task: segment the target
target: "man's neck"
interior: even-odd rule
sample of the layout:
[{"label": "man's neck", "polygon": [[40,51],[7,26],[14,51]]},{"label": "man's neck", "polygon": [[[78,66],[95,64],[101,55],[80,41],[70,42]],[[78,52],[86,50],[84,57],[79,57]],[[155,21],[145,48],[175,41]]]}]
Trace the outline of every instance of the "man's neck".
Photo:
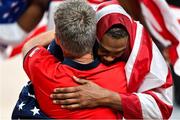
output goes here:
[{"label": "man's neck", "polygon": [[94,59],[92,53],[87,53],[89,54],[86,54],[80,57],[76,58],[75,58],[72,60],[81,64],[88,64],[94,61]]}]

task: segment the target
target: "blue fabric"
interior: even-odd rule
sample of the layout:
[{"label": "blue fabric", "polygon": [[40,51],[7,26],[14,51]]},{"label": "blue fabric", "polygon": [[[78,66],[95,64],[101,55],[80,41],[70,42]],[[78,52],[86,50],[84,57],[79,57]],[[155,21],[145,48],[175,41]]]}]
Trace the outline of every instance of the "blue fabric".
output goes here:
[{"label": "blue fabric", "polygon": [[21,92],[18,100],[12,114],[12,119],[50,119],[40,110],[39,105],[35,97],[33,87],[31,83],[32,82],[28,82],[28,84],[24,87],[23,88]]},{"label": "blue fabric", "polygon": [[28,0],[1,0],[0,3],[0,23],[12,23],[17,21],[18,19],[27,8],[29,3]]},{"label": "blue fabric", "polygon": [[47,49],[48,49],[48,51],[60,61],[63,61],[64,59],[62,50],[56,43],[54,39],[49,45]]}]

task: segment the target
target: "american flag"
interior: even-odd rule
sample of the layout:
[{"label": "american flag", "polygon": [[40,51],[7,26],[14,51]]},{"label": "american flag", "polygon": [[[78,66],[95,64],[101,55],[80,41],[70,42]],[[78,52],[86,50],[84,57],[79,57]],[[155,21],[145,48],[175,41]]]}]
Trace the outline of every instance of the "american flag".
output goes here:
[{"label": "american flag", "polygon": [[0,23],[12,23],[17,21],[17,20],[26,9],[29,3],[29,0],[0,0]]},{"label": "american flag", "polygon": [[148,28],[152,35],[165,47],[169,47],[169,53],[170,63],[173,65],[175,73],[179,75],[180,75],[180,26],[179,21],[180,19],[179,14],[180,8],[174,8],[168,5],[166,1],[164,0],[139,0],[142,11],[144,17]]},{"label": "american flag", "polygon": [[40,110],[39,105],[35,97],[32,84],[31,82],[27,82],[29,83],[25,86],[23,88],[21,92],[18,100],[12,114],[12,119],[50,119]]}]

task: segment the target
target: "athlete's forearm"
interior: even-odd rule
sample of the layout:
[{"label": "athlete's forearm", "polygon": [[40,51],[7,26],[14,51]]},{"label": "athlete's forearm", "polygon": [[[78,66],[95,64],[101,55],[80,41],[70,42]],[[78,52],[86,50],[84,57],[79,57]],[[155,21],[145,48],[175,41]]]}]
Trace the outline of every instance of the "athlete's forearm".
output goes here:
[{"label": "athlete's forearm", "polygon": [[[60,106],[66,109],[71,109],[88,108],[103,107],[107,107],[120,112],[122,111],[121,102],[121,98],[119,94],[119,93],[103,88],[96,84],[88,80],[84,80],[82,79],[76,78],[76,82],[77,82],[82,85],[78,86],[65,88],[56,88],[51,96],[52,100],[53,98],[53,103],[58,104],[62,105]],[[84,83],[81,82],[84,81]],[[72,100],[73,98],[73,102]]]},{"label": "athlete's forearm", "polygon": [[97,101],[99,106],[103,106],[108,107],[114,110],[121,112],[122,111],[121,100],[121,95],[120,97],[119,93],[111,91],[108,92],[110,92],[109,96],[108,96],[105,98],[98,101]]},{"label": "athlete's forearm", "polygon": [[27,42],[24,46],[22,52],[23,50],[23,56],[25,56],[30,50],[36,46],[41,46],[45,47],[49,45],[52,40],[54,40],[55,36],[54,30],[50,31],[49,31],[41,34],[33,38]]}]

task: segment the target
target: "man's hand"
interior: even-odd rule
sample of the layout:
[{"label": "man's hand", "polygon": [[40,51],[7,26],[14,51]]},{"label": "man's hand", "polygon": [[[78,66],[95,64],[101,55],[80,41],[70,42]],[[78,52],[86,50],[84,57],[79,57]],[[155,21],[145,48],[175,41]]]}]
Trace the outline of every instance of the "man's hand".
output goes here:
[{"label": "man's hand", "polygon": [[73,78],[78,84],[82,84],[80,86],[65,88],[56,88],[51,96],[52,100],[53,98],[53,103],[58,104],[60,104],[62,108],[69,109],[73,109],[88,108],[92,108],[96,107],[101,106],[111,107],[112,104],[111,103],[113,101],[112,98],[116,99],[118,102],[119,105],[120,101],[120,96],[116,93],[109,90],[103,88],[92,82],[92,81],[81,79],[74,77]]}]

